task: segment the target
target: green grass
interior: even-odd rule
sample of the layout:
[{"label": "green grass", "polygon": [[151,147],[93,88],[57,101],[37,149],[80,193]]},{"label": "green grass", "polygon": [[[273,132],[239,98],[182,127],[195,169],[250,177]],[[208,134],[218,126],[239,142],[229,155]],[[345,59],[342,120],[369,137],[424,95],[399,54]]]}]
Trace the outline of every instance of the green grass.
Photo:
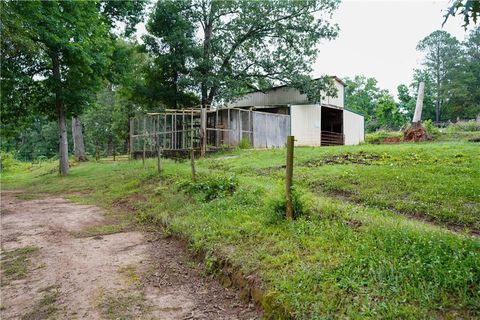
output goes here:
[{"label": "green grass", "polygon": [[[295,155],[294,181],[298,188],[303,215],[291,223],[281,219],[275,209],[281,206],[285,150],[243,150],[217,155],[197,161],[198,184],[190,184],[190,163],[164,160],[162,177],[156,175],[155,160],[147,160],[147,169],[143,170],[141,162],[87,163],[72,168],[70,176],[65,178],[43,173],[47,168],[33,170],[23,174],[6,175],[1,179],[5,188],[37,192],[91,191],[88,200],[108,208],[125,199],[133,199],[140,193],[143,197],[134,203],[137,221],[147,224],[166,225],[169,231],[189,239],[192,250],[205,253],[212,272],[218,259],[226,259],[243,273],[260,279],[264,290],[263,305],[267,317],[307,319],[350,318],[424,319],[441,318],[475,318],[480,316],[480,240],[465,233],[454,233],[445,228],[446,223],[473,229],[478,228],[479,215],[480,165],[478,144],[463,142],[386,145],[367,145],[354,147],[296,148]],[[433,224],[412,219],[409,214],[432,220]]]},{"label": "green grass", "polygon": [[9,251],[2,252],[1,262],[2,278],[2,283],[8,283],[9,281],[21,279],[27,276],[30,259],[38,250],[38,247],[28,246]]}]

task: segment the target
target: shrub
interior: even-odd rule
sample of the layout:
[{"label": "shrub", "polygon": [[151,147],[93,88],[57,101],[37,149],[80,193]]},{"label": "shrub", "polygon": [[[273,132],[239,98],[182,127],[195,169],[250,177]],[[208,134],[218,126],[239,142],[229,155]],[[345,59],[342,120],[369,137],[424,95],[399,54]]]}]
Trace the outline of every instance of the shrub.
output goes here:
[{"label": "shrub", "polygon": [[242,138],[239,144],[239,148],[242,149],[250,149],[251,147],[249,140],[246,138]]},{"label": "shrub", "polygon": [[423,126],[429,135],[433,137],[437,137],[440,133],[440,130],[436,127],[433,125],[433,121],[430,119],[423,121]]},{"label": "shrub", "polygon": [[447,126],[445,130],[447,133],[464,132],[473,132],[480,131],[480,122],[475,120],[471,120],[467,121],[460,121],[456,123],[453,123]]},{"label": "shrub", "polygon": [[179,190],[182,190],[189,194],[197,196],[197,195],[201,195],[204,201],[210,201],[222,197],[226,196],[231,195],[235,192],[238,186],[238,179],[234,176],[215,175],[213,176],[198,176],[197,181],[185,181],[179,184]]},{"label": "shrub", "polygon": [[[293,214],[295,219],[306,215],[310,215],[312,210],[312,205],[310,197],[307,195],[306,191],[301,189],[296,186],[292,186],[292,200]],[[286,218],[286,196],[285,187],[279,185],[274,193],[268,200],[268,206],[274,214],[275,220],[280,220]]]},{"label": "shrub", "polygon": [[6,172],[11,171],[15,168],[19,166],[19,165],[18,161],[14,159],[14,155],[11,153],[5,152],[1,151],[3,152],[0,152],[0,171],[2,172]]}]

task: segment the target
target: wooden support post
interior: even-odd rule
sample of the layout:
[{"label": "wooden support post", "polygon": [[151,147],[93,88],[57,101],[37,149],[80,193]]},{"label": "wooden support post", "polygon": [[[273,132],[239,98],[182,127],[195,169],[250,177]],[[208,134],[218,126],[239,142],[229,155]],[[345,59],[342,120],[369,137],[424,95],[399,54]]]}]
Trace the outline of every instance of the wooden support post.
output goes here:
[{"label": "wooden support post", "polygon": [[130,121],[130,126],[129,143],[129,151],[131,161],[133,158],[134,160],[134,143],[133,139],[134,131],[134,118],[131,118]]},{"label": "wooden support post", "polygon": [[182,111],[182,134],[181,132],[182,140],[182,147],[180,148],[185,149],[185,113],[183,109]]},{"label": "wooden support post", "polygon": [[145,169],[146,148],[146,140],[144,135],[143,137],[143,147],[142,160],[143,166]]},{"label": "wooden support post", "polygon": [[291,220],[294,218],[294,214],[292,204],[292,191],[293,171],[293,167],[294,145],[294,136],[287,136],[287,150],[286,173],[286,215],[287,219]]},{"label": "wooden support post", "polygon": [[228,108],[227,111],[227,129],[228,129],[227,133],[228,141],[227,140],[227,145],[230,146],[230,132],[231,134],[230,127],[230,108]]},{"label": "wooden support post", "polygon": [[191,163],[192,177],[192,181],[195,182],[196,180],[196,176],[195,163],[194,150],[192,147],[190,154],[191,152]]},{"label": "wooden support post", "polygon": [[155,137],[157,153],[157,170],[160,175],[161,169],[161,153],[160,136],[159,134],[160,130],[160,118],[161,117],[157,116],[155,127]]},{"label": "wooden support post", "polygon": [[164,114],[164,126],[162,131],[164,132],[162,138],[164,148],[165,146],[166,148],[167,142],[167,132],[166,134],[167,128],[167,116],[168,115]]},{"label": "wooden support post", "polygon": [[215,132],[214,130],[215,138],[215,146],[218,147],[220,146],[220,142],[219,131],[216,130],[220,129],[218,127],[218,108],[217,106],[215,113]]},{"label": "wooden support post", "polygon": [[193,124],[194,120],[193,115],[193,110],[191,110],[191,115],[190,132],[190,142],[191,144],[190,146],[193,150],[194,146],[194,131]]},{"label": "wooden support post", "polygon": [[96,144],[96,161],[99,161],[100,159],[100,154],[98,142]]},{"label": "wooden support post", "polygon": [[242,122],[242,120],[243,116],[241,111],[239,109],[238,111],[238,124],[239,138],[238,142],[240,146],[240,144],[243,137]]},{"label": "wooden support post", "polygon": [[157,170],[160,175],[161,169],[161,149],[160,144],[157,144]]},{"label": "wooden support post", "polygon": [[205,157],[207,140],[206,133],[206,117],[207,113],[206,112],[206,108],[202,108],[201,110],[200,127],[200,132],[201,144],[200,149],[202,158],[204,155]]},{"label": "wooden support post", "polygon": [[248,132],[249,139],[249,143],[252,148],[253,146],[253,139],[252,126],[251,109],[249,109],[248,112],[248,128],[249,134]]}]

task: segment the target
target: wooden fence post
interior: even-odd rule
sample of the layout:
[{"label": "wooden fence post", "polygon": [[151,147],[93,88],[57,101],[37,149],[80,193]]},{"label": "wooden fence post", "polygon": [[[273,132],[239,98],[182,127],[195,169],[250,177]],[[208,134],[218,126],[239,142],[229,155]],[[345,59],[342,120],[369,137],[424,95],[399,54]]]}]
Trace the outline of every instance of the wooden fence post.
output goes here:
[{"label": "wooden fence post", "polygon": [[294,143],[294,136],[287,136],[287,149],[286,172],[286,215],[287,219],[291,220],[294,218],[294,214],[292,204],[292,191],[293,169]]},{"label": "wooden fence post", "polygon": [[134,118],[130,118],[130,125],[129,142],[129,149],[130,159],[133,160],[134,158],[134,144],[133,140],[134,130]]},{"label": "wooden fence post", "polygon": [[143,151],[142,156],[143,168],[145,169],[146,148],[146,139],[144,135],[143,140]]},{"label": "wooden fence post", "polygon": [[158,142],[157,149],[157,168],[159,175],[161,171],[161,150],[160,145]]},{"label": "wooden fence post", "polygon": [[195,163],[194,150],[192,147],[191,152],[191,163],[192,177],[192,181],[195,182],[196,180],[196,176]]}]

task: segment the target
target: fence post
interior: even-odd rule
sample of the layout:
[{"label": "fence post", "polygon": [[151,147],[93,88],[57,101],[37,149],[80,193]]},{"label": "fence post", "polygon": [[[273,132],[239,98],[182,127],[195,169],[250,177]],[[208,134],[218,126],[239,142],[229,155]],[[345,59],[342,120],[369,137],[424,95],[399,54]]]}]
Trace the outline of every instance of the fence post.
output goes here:
[{"label": "fence post", "polygon": [[134,118],[130,118],[130,124],[129,122],[130,127],[129,140],[129,149],[130,159],[133,160],[134,158],[134,149],[133,151],[134,145],[133,139],[134,131]]},{"label": "fence post", "polygon": [[144,135],[143,140],[143,148],[142,159],[143,167],[145,170],[145,166],[146,150],[146,139]]},{"label": "fence post", "polygon": [[194,150],[192,147],[190,154],[191,152],[191,163],[192,177],[192,181],[195,182],[196,180],[196,176],[195,163]]},{"label": "fence post", "polygon": [[157,154],[157,170],[160,175],[161,169],[161,162],[160,164],[161,158],[161,153],[160,138],[159,134],[160,130],[160,118],[158,115],[155,120],[155,117],[154,120],[154,127],[153,131],[155,142]]},{"label": "fence post", "polygon": [[160,144],[158,144],[157,147],[157,168],[159,175],[161,171],[161,151]]},{"label": "fence post", "polygon": [[292,191],[293,169],[294,143],[294,136],[287,136],[287,149],[286,172],[286,215],[287,219],[292,220],[294,216],[292,205]]}]

